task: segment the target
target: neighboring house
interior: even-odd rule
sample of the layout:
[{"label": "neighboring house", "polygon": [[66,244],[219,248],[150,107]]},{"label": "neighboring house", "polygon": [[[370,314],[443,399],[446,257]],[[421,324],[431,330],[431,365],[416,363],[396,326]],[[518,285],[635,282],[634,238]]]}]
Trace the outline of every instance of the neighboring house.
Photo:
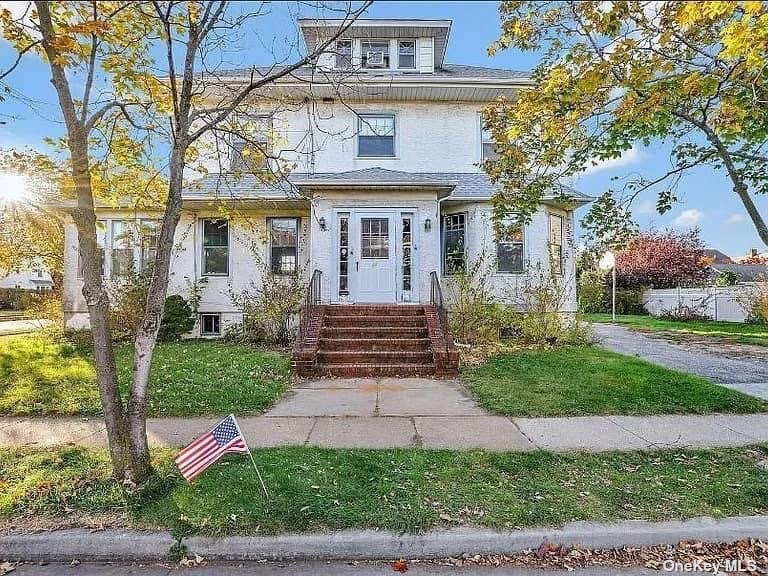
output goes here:
[{"label": "neighboring house", "polygon": [[53,289],[53,281],[51,275],[45,270],[41,268],[39,269],[22,270],[0,278],[0,289],[14,289],[41,292]]},{"label": "neighboring house", "polygon": [[737,283],[752,283],[768,279],[768,265],[762,264],[713,264],[709,267],[711,271],[710,278],[713,282],[724,272],[732,272],[736,277]]},{"label": "neighboring house", "polygon": [[[482,126],[480,113],[486,104],[500,96],[513,97],[517,89],[531,83],[527,72],[444,63],[451,22],[446,20],[360,20],[312,67],[301,68],[271,89],[280,99],[255,101],[250,117],[257,128],[253,137],[269,152],[268,169],[291,163],[290,176],[268,186],[252,175],[239,175],[248,164],[248,142],[223,136],[216,148],[230,150],[228,166],[212,156],[208,174],[191,181],[183,195],[184,211],[177,231],[169,292],[188,296],[191,282],[205,281],[195,335],[216,336],[243,317],[228,295],[258,281],[264,264],[270,274],[314,273],[319,304],[429,304],[434,298],[437,278],[449,292],[451,275],[486,253],[493,268],[491,287],[502,297],[524,285],[532,269],[556,276],[564,292],[561,312],[576,312],[573,211],[591,199],[570,189],[570,200],[546,200],[521,235],[496,239],[491,222],[490,200],[495,191],[479,164],[494,152],[494,144]],[[133,267],[141,269],[153,249],[155,213],[103,209],[98,215],[107,276],[118,276]],[[66,227],[65,320],[69,327],[84,327],[88,322],[78,274],[76,229],[71,223]],[[310,50],[341,23],[333,20],[299,20],[306,44]],[[233,83],[246,81],[251,69],[216,72]],[[224,212],[216,208],[221,202],[238,210]],[[137,225],[150,234],[136,234]]]}]

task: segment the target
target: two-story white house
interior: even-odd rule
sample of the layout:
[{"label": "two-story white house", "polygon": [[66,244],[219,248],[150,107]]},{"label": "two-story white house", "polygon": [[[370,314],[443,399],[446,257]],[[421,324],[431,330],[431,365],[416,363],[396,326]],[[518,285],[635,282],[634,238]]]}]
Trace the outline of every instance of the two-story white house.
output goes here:
[{"label": "two-story white house", "polygon": [[[484,254],[493,268],[492,286],[501,293],[522,283],[533,266],[561,277],[567,292],[561,312],[576,312],[573,210],[590,199],[574,191],[571,200],[545,202],[522,233],[514,237],[496,239],[490,217],[493,187],[479,165],[495,146],[481,124],[481,109],[499,96],[511,97],[530,81],[525,72],[450,64],[444,61],[451,24],[448,20],[358,20],[313,67],[305,67],[278,81],[268,97],[253,101],[252,117],[269,137],[270,163],[292,166],[287,177],[268,186],[242,169],[247,141],[226,140],[227,160],[211,158],[208,175],[191,179],[184,195],[184,213],[177,230],[169,293],[188,294],[193,283],[203,287],[195,336],[216,336],[243,317],[229,296],[259,278],[265,264],[270,274],[293,274],[299,269],[314,277],[314,298],[320,305],[398,305],[409,312],[386,312],[401,317],[435,301],[435,281],[447,288],[451,275]],[[151,229],[158,214],[105,210],[98,214],[107,276],[119,275],[132,265],[140,269],[152,254],[152,241],[130,242],[137,228]],[[71,224],[66,228],[65,320],[70,328],[87,326],[87,314],[78,277],[76,230]],[[310,51],[341,25],[335,20],[299,20],[307,47]],[[365,310],[381,318],[384,308],[358,307],[354,313],[332,310],[342,318],[325,323],[341,328]],[[344,341],[377,334],[344,333],[329,326],[321,335],[338,336],[335,348],[344,350]],[[253,70],[218,72],[230,83],[246,82]],[[427,339],[423,331],[392,332],[404,340]],[[355,359],[359,364],[380,365],[385,358],[372,356]],[[425,351],[414,342],[400,342],[391,351],[412,345],[414,354]],[[329,350],[326,364],[339,364]],[[233,210],[220,211],[222,203]]]}]

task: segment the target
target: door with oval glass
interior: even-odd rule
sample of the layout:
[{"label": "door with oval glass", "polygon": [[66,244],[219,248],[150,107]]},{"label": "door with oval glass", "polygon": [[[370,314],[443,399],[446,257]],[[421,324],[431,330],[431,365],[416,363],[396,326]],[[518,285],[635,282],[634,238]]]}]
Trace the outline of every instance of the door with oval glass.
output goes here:
[{"label": "door with oval glass", "polygon": [[395,214],[386,212],[357,212],[355,216],[356,241],[355,252],[356,302],[394,303],[396,299],[396,267]]}]

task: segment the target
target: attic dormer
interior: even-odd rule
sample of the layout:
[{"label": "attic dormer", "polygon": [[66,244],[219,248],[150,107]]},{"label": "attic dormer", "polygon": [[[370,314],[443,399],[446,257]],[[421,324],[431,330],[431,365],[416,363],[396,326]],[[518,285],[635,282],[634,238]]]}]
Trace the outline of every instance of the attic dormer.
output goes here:
[{"label": "attic dormer", "polygon": [[[317,66],[325,70],[353,71],[364,73],[414,73],[429,74],[442,67],[451,25],[451,20],[422,20],[372,19],[355,21],[335,43],[318,58]],[[335,19],[300,19],[299,23],[308,52],[314,50],[344,25],[344,21]]]}]

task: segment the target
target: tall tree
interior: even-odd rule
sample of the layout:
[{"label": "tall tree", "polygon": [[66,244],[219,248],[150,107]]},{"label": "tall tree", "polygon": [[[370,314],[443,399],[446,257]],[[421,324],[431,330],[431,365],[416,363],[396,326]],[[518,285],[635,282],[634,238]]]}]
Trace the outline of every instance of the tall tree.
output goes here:
[{"label": "tall tree", "polygon": [[[174,233],[181,214],[185,164],[199,152],[195,145],[204,137],[225,125],[231,116],[248,105],[248,99],[299,68],[312,62],[367,9],[370,3],[330,5],[342,23],[323,40],[289,63],[274,62],[264,73],[255,67],[242,83],[230,84],[209,71],[208,62],[225,48],[237,48],[263,13],[257,10],[250,12],[248,6],[224,1],[198,2],[157,1],[147,2],[49,2],[37,0],[34,12],[15,19],[7,10],[0,12],[4,35],[16,48],[19,55],[36,52],[47,62],[66,128],[66,146],[70,155],[75,204],[72,215],[78,231],[84,283],[83,291],[89,311],[99,386],[115,476],[128,485],[141,484],[151,472],[145,418],[149,389],[150,366],[167,292]],[[167,164],[162,173],[168,186],[161,201],[163,212],[145,312],[134,340],[133,376],[127,403],[122,402],[117,385],[108,296],[102,276],[101,259],[96,240],[95,182],[91,164],[92,156],[110,156],[116,145],[137,155],[152,143],[164,152]],[[85,79],[82,93],[75,97],[71,75],[80,71]],[[116,128],[119,140],[115,141],[115,130],[99,129],[107,123]],[[157,69],[164,71],[163,79],[153,75]],[[158,52],[157,63],[151,56]]]},{"label": "tall tree", "polygon": [[[569,1],[547,2],[508,1],[501,4],[502,36],[489,50],[492,54],[510,47],[544,54],[533,74],[533,86],[521,89],[517,99],[498,102],[488,108],[486,119],[499,144],[499,160],[485,163],[491,178],[501,183],[501,191],[495,198],[497,220],[510,211],[526,222],[546,193],[565,194],[557,183],[578,175],[595,162],[619,157],[636,145],[658,139],[671,144],[671,166],[661,174],[634,179],[614,193],[625,212],[635,197],[648,189],[657,193],[657,212],[666,213],[676,200],[676,187],[686,172],[702,165],[725,173],[761,239],[768,245],[768,228],[753,196],[768,193],[768,153],[765,146],[768,133],[768,74],[768,4],[760,1],[659,2],[641,1]],[[626,218],[604,198],[596,204],[594,218],[613,229],[619,225],[609,217]],[[699,193],[717,193],[710,189]]]}]

